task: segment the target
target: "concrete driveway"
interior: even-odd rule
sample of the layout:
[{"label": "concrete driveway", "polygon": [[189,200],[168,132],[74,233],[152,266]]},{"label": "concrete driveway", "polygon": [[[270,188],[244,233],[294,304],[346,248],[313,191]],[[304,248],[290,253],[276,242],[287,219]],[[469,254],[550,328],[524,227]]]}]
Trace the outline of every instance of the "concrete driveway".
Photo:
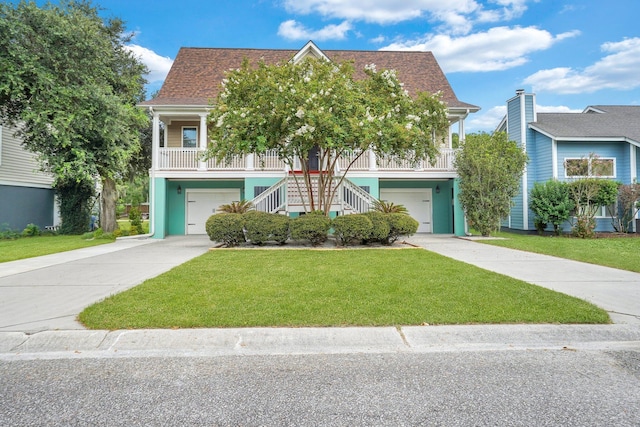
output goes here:
[{"label": "concrete driveway", "polygon": [[34,332],[45,330],[85,329],[74,319],[85,307],[110,295],[126,290],[206,252],[211,245],[207,236],[181,236],[160,240],[144,238],[138,239],[120,239],[113,243],[14,262],[0,263],[0,331],[11,331]]}]

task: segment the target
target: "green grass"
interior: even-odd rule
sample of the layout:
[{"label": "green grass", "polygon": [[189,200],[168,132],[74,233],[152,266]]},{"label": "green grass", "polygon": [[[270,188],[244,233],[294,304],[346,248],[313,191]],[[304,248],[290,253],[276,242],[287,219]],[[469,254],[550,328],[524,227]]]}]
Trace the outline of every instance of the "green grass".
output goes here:
[{"label": "green grass", "polygon": [[504,237],[504,240],[481,240],[482,243],[543,254],[626,270],[640,273],[640,237],[613,237],[590,239],[582,239],[567,237],[560,237],[529,235],[502,232],[494,235],[498,237]]},{"label": "green grass", "polygon": [[606,312],[584,301],[471,266],[421,249],[301,250],[220,250],[209,252],[141,285],[91,306],[80,314],[79,320],[89,327],[97,329],[289,326],[372,326],[395,325],[496,323],[608,323],[609,318]]},{"label": "green grass", "polygon": [[14,240],[0,240],[0,263],[34,257],[88,247],[103,244],[110,243],[114,240],[102,239],[85,240],[80,236],[59,236],[42,236],[21,238]]},{"label": "green grass", "polygon": [[[128,232],[130,230],[131,224],[129,220],[127,219],[119,219],[121,220],[117,220],[118,226],[122,231],[126,231]],[[149,221],[147,220],[143,220],[142,223],[143,230],[144,234],[150,233],[149,232]]]}]

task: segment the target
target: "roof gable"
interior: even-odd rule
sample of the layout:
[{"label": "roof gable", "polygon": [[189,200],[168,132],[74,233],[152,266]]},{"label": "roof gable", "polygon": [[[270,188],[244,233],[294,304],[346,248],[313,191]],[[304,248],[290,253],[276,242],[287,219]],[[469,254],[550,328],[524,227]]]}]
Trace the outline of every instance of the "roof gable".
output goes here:
[{"label": "roof gable", "polygon": [[400,80],[411,95],[423,90],[432,93],[441,92],[443,101],[451,108],[459,108],[474,111],[480,110],[477,106],[459,101],[435,58],[431,52],[414,52],[333,50],[321,51],[311,40],[300,50],[212,48],[181,48],[163,85],[156,98],[140,104],[150,106],[197,106],[208,105],[215,100],[221,88],[221,84],[227,70],[239,68],[245,58],[251,63],[256,63],[261,60],[269,64],[281,64],[291,60],[297,61],[309,55],[324,57],[334,62],[354,61],[355,78],[365,78],[364,65],[375,64],[379,69],[395,69]]}]

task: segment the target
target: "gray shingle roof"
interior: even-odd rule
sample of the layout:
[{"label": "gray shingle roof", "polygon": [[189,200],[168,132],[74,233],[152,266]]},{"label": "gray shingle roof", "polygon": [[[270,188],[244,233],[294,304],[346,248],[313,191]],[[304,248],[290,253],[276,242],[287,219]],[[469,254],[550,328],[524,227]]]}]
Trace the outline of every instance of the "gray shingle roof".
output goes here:
[{"label": "gray shingle roof", "polygon": [[538,113],[536,122],[529,123],[531,127],[552,136],[557,139],[598,138],[629,140],[640,143],[640,106],[623,106],[595,105],[586,108],[583,113]]},{"label": "gray shingle roof", "polygon": [[[226,71],[233,68],[239,68],[246,57],[252,64],[262,60],[269,64],[283,63],[290,60],[299,51],[295,50],[263,49],[204,48],[188,48],[182,47],[178,53],[171,69],[157,97],[140,105],[160,105],[167,106],[171,105],[190,106],[207,105],[216,98]],[[364,65],[375,63],[378,69],[395,69],[409,93],[414,94],[419,91],[434,93],[438,91],[442,92],[443,100],[451,108],[467,109],[477,111],[479,107],[458,100],[445,75],[431,52],[358,51],[336,50],[326,50],[322,52],[331,60],[338,62],[353,60],[357,78],[364,78]]]}]

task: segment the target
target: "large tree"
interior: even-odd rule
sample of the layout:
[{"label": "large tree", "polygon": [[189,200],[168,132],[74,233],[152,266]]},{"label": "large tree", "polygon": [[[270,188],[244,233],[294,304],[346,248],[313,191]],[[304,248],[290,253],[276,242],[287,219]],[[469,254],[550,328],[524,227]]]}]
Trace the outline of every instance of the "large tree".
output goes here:
[{"label": "large tree", "polygon": [[455,164],[459,178],[459,200],[466,214],[469,224],[486,236],[499,229],[501,219],[507,216],[513,204],[512,200],[519,192],[521,179],[527,160],[527,155],[515,142],[509,141],[506,133],[500,132],[492,134],[484,133],[467,135],[460,151],[456,155]]},{"label": "large tree", "polygon": [[124,174],[132,156],[140,150],[138,131],[148,121],[144,112],[134,106],[144,98],[144,75],[146,68],[125,46],[130,37],[124,30],[124,23],[119,19],[103,20],[90,2],[63,1],[59,5],[47,4],[39,8],[35,2],[21,1],[18,5],[0,3],[0,117],[9,124],[16,125],[27,149],[39,154],[43,169],[53,173],[57,183],[86,182],[99,178],[102,185],[101,225],[106,232],[113,231],[117,226],[115,215],[116,181]]},{"label": "large tree", "polygon": [[[303,172],[303,184],[311,197],[304,209],[329,211],[338,185],[330,185],[335,180],[342,180],[353,164],[370,149],[380,156],[389,155],[415,162],[425,159],[435,160],[438,154],[436,138],[445,134],[448,125],[445,106],[438,95],[419,93],[413,98],[409,96],[393,70],[377,70],[373,64],[365,68],[366,78],[356,81],[351,63],[334,63],[321,59],[308,58],[300,62],[270,65],[261,62],[253,66],[246,61],[240,69],[230,71],[223,83],[223,88],[209,117],[209,156],[221,158],[252,153],[262,154],[269,150],[275,150],[280,158],[292,169],[297,163]],[[309,152],[319,153],[318,193],[317,199],[310,189],[312,177],[309,168]],[[342,155],[349,155],[351,162],[339,170],[338,161]]]}]

